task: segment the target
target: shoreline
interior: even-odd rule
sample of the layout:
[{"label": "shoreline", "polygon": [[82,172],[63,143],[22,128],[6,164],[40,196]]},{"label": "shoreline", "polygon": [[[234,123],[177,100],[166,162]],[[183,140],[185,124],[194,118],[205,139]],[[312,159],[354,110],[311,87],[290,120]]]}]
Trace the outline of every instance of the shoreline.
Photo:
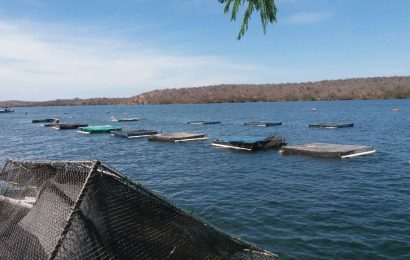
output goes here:
[{"label": "shoreline", "polygon": [[[401,100],[410,100],[410,96],[409,98],[397,98],[363,99],[339,99],[317,100],[291,100],[285,101],[287,100],[269,101],[255,101],[233,102],[220,102],[198,103],[172,103],[150,104],[121,104],[123,103],[115,104],[83,104],[79,105],[67,104],[45,105],[28,105],[6,106],[13,108],[23,108],[46,107],[75,107],[98,106],[151,106],[174,105],[205,105],[232,104],[236,104],[259,103],[286,103],[309,102],[320,102],[341,101],[339,102],[348,101],[378,101]],[[0,100],[0,108],[2,106]]]},{"label": "shoreline", "polygon": [[130,97],[114,98],[104,97],[79,99],[81,98],[65,99],[59,99],[43,101],[26,101],[16,100],[0,101],[0,107],[25,107],[48,106],[122,105],[149,105],[172,104],[208,104],[231,103],[276,102],[324,101],[349,100],[379,100],[410,99],[410,76],[390,77],[356,78],[351,79],[331,80],[327,80],[314,82],[294,83],[268,84],[229,84],[184,88],[179,88],[155,90]]}]

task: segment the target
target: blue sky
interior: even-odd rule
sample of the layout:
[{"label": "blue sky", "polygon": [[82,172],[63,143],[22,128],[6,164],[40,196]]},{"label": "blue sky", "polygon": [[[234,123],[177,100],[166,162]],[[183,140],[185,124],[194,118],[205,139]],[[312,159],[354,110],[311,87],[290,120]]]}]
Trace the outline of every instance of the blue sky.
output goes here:
[{"label": "blue sky", "polygon": [[0,99],[45,100],[59,98],[82,98],[102,96],[115,97],[131,96],[154,89],[197,86],[228,83],[265,83],[298,82],[357,77],[410,75],[410,17],[407,13],[410,8],[410,1],[406,0],[277,0],[278,23],[268,27],[267,34],[263,35],[258,16],[253,15],[249,30],[241,41],[236,40],[240,22],[230,22],[228,16],[223,14],[223,6],[216,0],[63,0],[0,0]]}]

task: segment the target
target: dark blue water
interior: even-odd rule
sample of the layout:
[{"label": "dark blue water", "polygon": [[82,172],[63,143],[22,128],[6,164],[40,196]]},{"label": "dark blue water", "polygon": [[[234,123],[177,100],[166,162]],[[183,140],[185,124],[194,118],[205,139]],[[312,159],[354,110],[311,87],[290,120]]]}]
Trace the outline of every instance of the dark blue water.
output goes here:
[{"label": "dark blue water", "polygon": [[[138,106],[41,107],[33,108],[17,108],[15,113],[0,114],[0,160],[9,157],[20,159],[98,159],[110,165],[139,182],[207,220],[226,231],[277,253],[284,259],[290,258],[317,259],[342,258],[346,259],[359,258],[410,258],[410,120],[410,100],[393,100],[389,101],[351,101],[186,105]],[[372,156],[345,160],[312,158],[303,156],[282,156],[276,150],[253,153],[217,149],[211,148],[211,139],[235,136],[265,136],[273,134],[285,136],[289,144],[316,142],[373,145],[378,151]],[[177,144],[149,142],[145,139],[124,140],[106,135],[83,135],[71,130],[60,131],[31,124],[31,119],[58,117],[63,121],[77,121],[96,125],[109,123],[110,116],[120,116],[125,112],[131,117],[139,117],[142,121],[129,123],[116,123],[127,129],[140,128],[160,129],[164,132],[183,131],[208,133],[210,141]],[[354,122],[354,128],[338,129],[310,129],[306,125],[323,121]],[[244,127],[243,121],[262,120],[283,121],[283,126],[266,128]],[[220,120],[223,124],[206,126],[185,124],[192,120]],[[401,110],[394,114],[391,107],[397,107]],[[319,112],[310,111],[314,106]]]}]

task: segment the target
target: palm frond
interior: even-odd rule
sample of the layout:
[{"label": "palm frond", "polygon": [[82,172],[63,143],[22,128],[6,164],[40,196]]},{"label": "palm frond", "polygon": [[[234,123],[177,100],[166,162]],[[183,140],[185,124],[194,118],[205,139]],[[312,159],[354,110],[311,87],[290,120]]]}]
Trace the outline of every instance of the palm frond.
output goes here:
[{"label": "palm frond", "polygon": [[244,6],[247,2],[247,7],[245,10],[240,30],[238,34],[237,39],[239,40],[243,37],[246,32],[248,28],[248,24],[252,14],[255,10],[259,12],[263,30],[264,33],[266,33],[266,28],[269,23],[273,24],[276,20],[277,9],[274,2],[276,0],[218,0],[220,3],[225,4],[224,13],[231,13],[231,19],[232,21],[236,20],[238,12],[241,6]]}]

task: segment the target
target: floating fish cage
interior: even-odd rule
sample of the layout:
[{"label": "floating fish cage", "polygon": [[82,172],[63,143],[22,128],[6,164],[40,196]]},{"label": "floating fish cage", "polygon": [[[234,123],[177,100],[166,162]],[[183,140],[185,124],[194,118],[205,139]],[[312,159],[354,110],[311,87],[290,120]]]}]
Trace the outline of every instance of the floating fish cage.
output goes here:
[{"label": "floating fish cage", "polygon": [[60,123],[53,126],[51,126],[55,129],[59,130],[63,130],[78,129],[80,127],[87,127],[88,125],[89,124],[73,123]]},{"label": "floating fish cage", "polygon": [[46,119],[36,119],[32,120],[32,123],[54,123],[58,120],[55,118],[48,118]]},{"label": "floating fish cage", "polygon": [[118,131],[122,130],[122,128],[117,126],[107,125],[103,125],[105,126],[95,126],[79,127],[78,130],[79,133],[89,134],[94,133],[109,133],[113,131]]},{"label": "floating fish cage", "polygon": [[332,158],[340,158],[342,159],[374,154],[377,151],[371,146],[346,145],[338,144],[316,143],[306,144],[291,146],[285,146],[281,149],[281,153],[285,155],[300,154],[304,155],[308,155],[317,157]]},{"label": "floating fish cage", "polygon": [[127,138],[129,139],[136,138],[147,137],[153,135],[159,134],[162,132],[158,130],[142,129],[137,129],[139,130],[123,131],[115,131],[111,132],[111,135],[117,137]]},{"label": "floating fish cage", "polygon": [[196,125],[204,125],[215,124],[219,124],[222,122],[218,121],[190,121],[188,122],[187,123],[187,124]]},{"label": "floating fish cage", "polygon": [[273,136],[269,137],[242,138],[218,139],[213,141],[212,145],[216,147],[248,151],[254,151],[270,149],[279,148],[285,145],[285,139],[279,136]]},{"label": "floating fish cage", "polygon": [[352,123],[320,123],[316,124],[309,124],[309,127],[316,128],[330,128],[328,129],[341,128],[352,127],[355,125]]},{"label": "floating fish cage", "polygon": [[121,174],[97,161],[21,161],[7,160],[0,173],[0,259],[212,259],[277,259],[277,255],[234,237],[222,231],[176,206],[167,200]]},{"label": "floating fish cage", "polygon": [[116,119],[118,118],[114,118],[110,121],[115,122],[128,122],[139,121],[139,118],[120,118]]},{"label": "floating fish cage", "polygon": [[196,134],[181,132],[177,133],[165,134],[160,134],[149,136],[148,139],[149,141],[153,141],[172,142],[180,142],[197,141],[206,140],[209,138],[204,134]]},{"label": "floating fish cage", "polygon": [[276,122],[260,121],[252,121],[250,122],[245,122],[244,125],[247,126],[255,126],[260,127],[277,126],[282,125],[282,122]]},{"label": "floating fish cage", "polygon": [[4,108],[0,108],[0,113],[10,113],[15,111],[7,107],[2,107]]},{"label": "floating fish cage", "polygon": [[42,124],[43,127],[55,127],[59,125],[61,123],[45,123],[47,124]]}]

